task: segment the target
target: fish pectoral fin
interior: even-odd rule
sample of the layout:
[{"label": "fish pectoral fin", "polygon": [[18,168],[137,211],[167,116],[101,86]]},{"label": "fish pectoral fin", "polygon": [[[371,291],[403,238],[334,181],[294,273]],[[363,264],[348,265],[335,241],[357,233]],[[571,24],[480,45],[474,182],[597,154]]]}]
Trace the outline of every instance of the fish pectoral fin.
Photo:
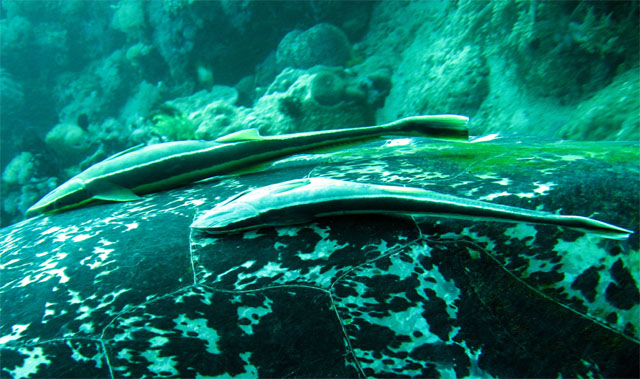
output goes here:
[{"label": "fish pectoral fin", "polygon": [[260,135],[258,129],[252,128],[254,129],[246,129],[242,130],[220,137],[215,140],[217,142],[224,143],[233,142],[250,141],[261,140],[266,139]]},{"label": "fish pectoral fin", "polygon": [[91,183],[86,186],[92,198],[107,201],[114,201],[119,202],[140,200],[142,198],[129,189],[114,183],[104,181],[100,183]]}]

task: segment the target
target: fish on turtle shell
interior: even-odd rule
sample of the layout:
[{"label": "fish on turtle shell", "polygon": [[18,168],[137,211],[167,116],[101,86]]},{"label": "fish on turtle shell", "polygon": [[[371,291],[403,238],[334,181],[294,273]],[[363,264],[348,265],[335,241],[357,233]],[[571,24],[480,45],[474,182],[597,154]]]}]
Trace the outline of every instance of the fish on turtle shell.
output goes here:
[{"label": "fish on turtle shell", "polygon": [[98,201],[135,201],[140,199],[140,195],[178,187],[182,185],[214,176],[242,172],[292,154],[343,144],[359,143],[390,135],[418,136],[461,141],[468,141],[468,117],[456,115],[426,115],[404,118],[387,124],[370,126],[289,134],[274,136],[261,136],[256,129],[243,130],[219,138],[215,141],[177,141],[130,148],[93,165],[57,187],[29,208],[26,213],[28,217],[44,213],[59,212]]},{"label": "fish on turtle shell", "polygon": [[475,221],[489,221],[518,222],[555,225],[583,231],[614,239],[627,239],[632,231],[586,217],[569,215],[560,215],[491,203],[458,197],[418,188],[368,184],[325,178],[308,178],[287,181],[271,185],[233,196],[200,216],[190,226],[214,235],[236,232],[263,226],[276,226],[305,223],[322,216],[351,214],[370,214],[375,213],[401,215],[423,215],[450,218],[471,219]]}]

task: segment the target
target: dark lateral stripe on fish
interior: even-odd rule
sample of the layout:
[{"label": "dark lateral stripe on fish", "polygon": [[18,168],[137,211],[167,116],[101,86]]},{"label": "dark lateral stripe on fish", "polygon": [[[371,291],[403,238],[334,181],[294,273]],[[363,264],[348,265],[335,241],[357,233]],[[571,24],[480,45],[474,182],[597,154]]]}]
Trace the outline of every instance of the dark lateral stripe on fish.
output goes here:
[{"label": "dark lateral stripe on fish", "polygon": [[271,137],[260,136],[255,130],[243,131],[219,138],[226,143],[211,141],[179,141],[152,145],[128,152],[124,152],[93,165],[49,193],[27,211],[27,216],[71,208],[75,205],[87,203],[91,199],[118,201],[135,200],[139,195],[177,187],[183,184],[223,174],[229,174],[254,165],[271,161],[289,155],[345,143],[365,141],[387,135],[422,136],[464,141],[468,140],[467,117],[454,115],[410,117],[383,125],[291,134]]},{"label": "dark lateral stripe on fish", "polygon": [[373,213],[434,216],[468,219],[555,225],[597,234],[607,238],[626,239],[631,231],[600,221],[582,216],[560,215],[457,197],[417,188],[374,185],[323,178],[311,178],[285,182],[260,188],[229,199],[196,218],[191,227],[215,234],[234,232],[264,226],[274,226],[309,222],[314,218],[328,215]]}]

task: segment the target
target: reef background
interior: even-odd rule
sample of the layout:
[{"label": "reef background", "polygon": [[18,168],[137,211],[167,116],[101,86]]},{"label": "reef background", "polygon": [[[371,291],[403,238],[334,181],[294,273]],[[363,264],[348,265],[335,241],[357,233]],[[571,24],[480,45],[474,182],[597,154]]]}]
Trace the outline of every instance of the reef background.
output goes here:
[{"label": "reef background", "polygon": [[43,195],[83,169],[123,149],[139,144],[182,139],[211,139],[238,130],[255,127],[268,134],[369,125],[418,114],[456,113],[470,116],[472,135],[495,133],[553,139],[633,141],[640,139],[640,22],[638,2],[444,1],[328,2],[142,1],[4,1],[0,9],[0,106],[1,226],[21,220],[25,210]]}]

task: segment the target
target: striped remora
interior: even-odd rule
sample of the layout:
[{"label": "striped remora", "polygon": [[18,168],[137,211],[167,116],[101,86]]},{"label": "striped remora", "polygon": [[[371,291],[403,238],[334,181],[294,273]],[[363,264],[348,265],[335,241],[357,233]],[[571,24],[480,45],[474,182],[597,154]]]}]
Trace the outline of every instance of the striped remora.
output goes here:
[{"label": "striped remora", "polygon": [[219,138],[215,141],[181,141],[161,143],[124,151],[91,166],[53,190],[26,211],[28,217],[43,213],[51,213],[74,208],[95,200],[110,201],[126,201],[139,200],[141,195],[178,187],[188,183],[219,175],[232,174],[252,166],[269,163],[277,159],[291,155],[342,144],[364,142],[385,136],[418,136],[461,141],[468,141],[468,117],[455,115],[428,115],[404,118],[387,124],[371,126],[289,134],[276,136],[261,136],[256,129],[249,129],[233,133]]},{"label": "striped remora", "polygon": [[198,216],[190,227],[211,234],[231,233],[266,226],[277,226],[306,223],[317,217],[333,215],[374,213],[404,215],[418,215],[493,221],[554,225],[596,234],[609,239],[626,239],[633,231],[587,217],[551,213],[469,199],[418,188],[369,184],[324,178],[309,178],[288,181],[263,187],[237,195]]}]

